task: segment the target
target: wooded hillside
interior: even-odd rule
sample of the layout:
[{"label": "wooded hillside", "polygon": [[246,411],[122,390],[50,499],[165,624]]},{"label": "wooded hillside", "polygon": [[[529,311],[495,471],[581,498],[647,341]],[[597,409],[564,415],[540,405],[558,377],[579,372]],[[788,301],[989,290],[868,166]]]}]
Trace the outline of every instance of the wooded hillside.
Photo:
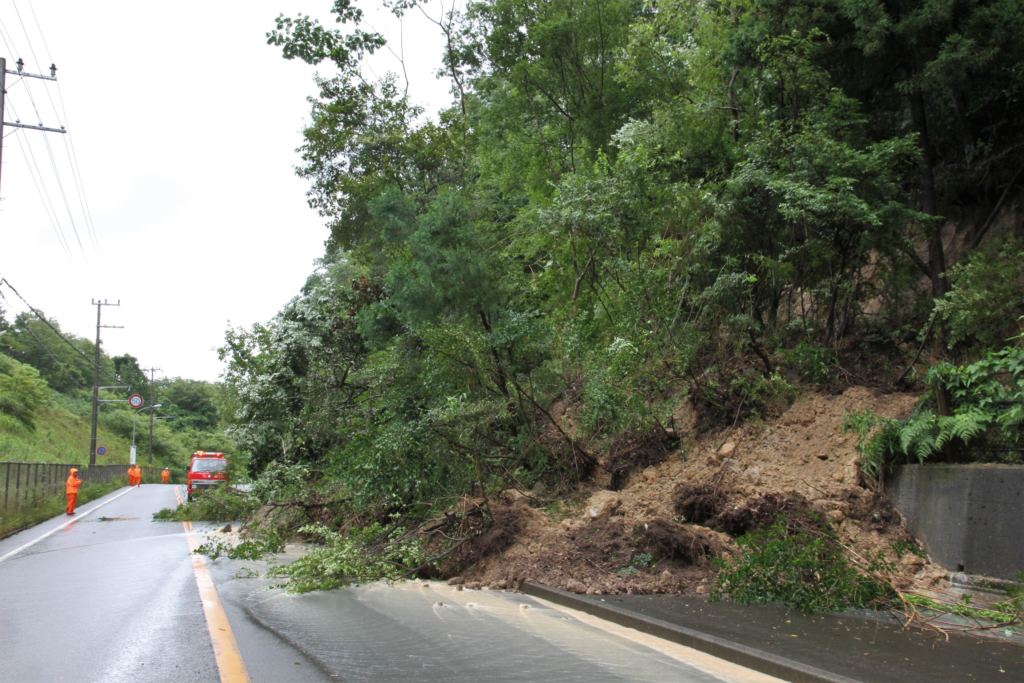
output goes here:
[{"label": "wooded hillside", "polygon": [[[672,412],[683,403],[694,407],[699,429],[778,411],[803,387],[932,387],[925,410],[932,454],[986,435],[1002,443],[1020,438],[1021,414],[1006,417],[994,403],[1008,371],[1018,392],[1024,272],[1018,201],[1024,164],[1024,6],[1011,0],[641,2],[637,0],[488,0],[434,18],[446,42],[442,68],[452,87],[452,105],[433,119],[409,102],[401,76],[369,82],[359,62],[384,44],[348,0],[333,3],[338,29],[305,17],[281,17],[267,37],[285,56],[324,67],[301,150],[310,199],[331,229],[323,261],[299,295],[267,324],[229,332],[224,354],[240,410],[237,434],[257,473],[272,463],[321,473],[354,509],[424,515],[460,498],[513,485],[537,491],[563,491],[590,475],[601,451],[618,438],[681,435]],[[1005,346],[1003,365],[979,372],[994,380],[986,399],[936,380],[920,383],[931,363],[947,361],[945,377]],[[982,401],[989,412],[969,428],[947,422]],[[403,0],[392,4],[397,13],[437,10]],[[877,448],[884,460],[900,450],[899,438]]]}]

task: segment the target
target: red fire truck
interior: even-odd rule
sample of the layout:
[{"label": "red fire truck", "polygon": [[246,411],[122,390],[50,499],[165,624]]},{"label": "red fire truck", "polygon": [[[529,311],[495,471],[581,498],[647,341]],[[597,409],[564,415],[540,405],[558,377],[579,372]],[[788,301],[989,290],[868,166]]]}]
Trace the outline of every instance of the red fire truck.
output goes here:
[{"label": "red fire truck", "polygon": [[227,482],[227,458],[223,452],[210,452],[198,451],[193,453],[186,477],[187,485],[187,497],[190,502],[194,495],[200,492]]}]

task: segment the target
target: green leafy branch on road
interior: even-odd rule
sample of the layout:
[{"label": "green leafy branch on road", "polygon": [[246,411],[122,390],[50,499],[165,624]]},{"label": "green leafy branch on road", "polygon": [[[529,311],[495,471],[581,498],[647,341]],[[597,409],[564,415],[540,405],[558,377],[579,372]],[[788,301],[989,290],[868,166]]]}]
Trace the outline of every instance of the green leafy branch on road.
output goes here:
[{"label": "green leafy branch on road", "polygon": [[252,496],[227,486],[222,486],[198,496],[176,508],[164,508],[153,514],[153,519],[157,521],[207,521],[224,522],[247,519],[258,507],[260,502]]},{"label": "green leafy branch on road", "polygon": [[[719,562],[719,572],[710,596],[714,601],[727,597],[742,604],[758,604],[779,602],[806,612],[817,613],[840,611],[853,607],[874,607],[892,602],[893,592],[876,574],[851,562],[835,534],[824,520],[806,520],[780,515],[771,525],[748,533],[737,540],[738,552],[736,556]],[[871,564],[870,570],[878,569],[878,562]]]},{"label": "green leafy branch on road", "polygon": [[335,588],[346,584],[382,579],[398,579],[407,577],[427,560],[421,541],[408,535],[403,527],[386,528],[376,523],[344,534],[319,524],[304,526],[300,532],[316,538],[324,543],[290,565],[272,568],[269,575],[287,578],[287,589],[300,593]]},{"label": "green leafy branch on road", "polygon": [[[710,596],[712,600],[730,599],[741,604],[778,603],[811,613],[839,612],[851,608],[888,609],[900,614],[905,626],[915,624],[948,638],[949,631],[1011,627],[1024,621],[1024,571],[1020,574],[1018,583],[1011,585],[1006,599],[986,607],[972,606],[970,595],[925,595],[902,590],[894,580],[895,561],[905,552],[921,552],[906,543],[893,544],[891,557],[882,551],[872,558],[864,557],[843,543],[825,520],[779,515],[771,525],[753,531],[739,538],[737,555],[718,561],[719,571]],[[938,623],[936,618],[944,615],[969,619],[967,624]]]},{"label": "green leafy branch on road", "polygon": [[282,537],[274,533],[269,533],[233,544],[220,539],[209,539],[195,549],[195,553],[204,555],[215,561],[223,556],[234,560],[259,560],[270,554],[281,553],[284,549],[285,543]]}]

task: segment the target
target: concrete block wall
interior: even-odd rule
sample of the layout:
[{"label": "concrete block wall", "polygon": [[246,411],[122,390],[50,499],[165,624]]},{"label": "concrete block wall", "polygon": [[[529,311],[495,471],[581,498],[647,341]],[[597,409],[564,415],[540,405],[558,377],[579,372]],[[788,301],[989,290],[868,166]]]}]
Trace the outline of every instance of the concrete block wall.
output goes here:
[{"label": "concrete block wall", "polygon": [[1018,572],[1024,571],[1024,466],[983,464],[959,465],[930,464],[902,466],[890,483],[887,493],[904,516],[910,530],[924,545],[933,560],[951,571],[1014,580]]}]

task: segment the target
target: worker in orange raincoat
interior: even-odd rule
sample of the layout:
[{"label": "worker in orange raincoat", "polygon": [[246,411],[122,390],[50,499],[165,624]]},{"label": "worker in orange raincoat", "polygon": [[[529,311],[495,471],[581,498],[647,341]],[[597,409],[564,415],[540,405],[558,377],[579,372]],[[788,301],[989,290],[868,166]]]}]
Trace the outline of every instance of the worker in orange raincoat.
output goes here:
[{"label": "worker in orange raincoat", "polygon": [[165,467],[161,473],[161,484],[168,484],[170,481],[170,473],[169,469]]},{"label": "worker in orange raincoat", "polygon": [[66,492],[67,502],[66,515],[74,515],[74,509],[76,505],[78,491],[82,481],[78,477],[78,469],[73,467],[69,471],[69,475],[66,481]]},{"label": "worker in orange raincoat", "polygon": [[140,466],[137,463],[134,467],[135,486],[141,485],[142,481],[142,471]]},{"label": "worker in orange raincoat", "polygon": [[135,486],[135,468],[134,464],[129,466],[127,473],[128,475],[128,486]]}]

